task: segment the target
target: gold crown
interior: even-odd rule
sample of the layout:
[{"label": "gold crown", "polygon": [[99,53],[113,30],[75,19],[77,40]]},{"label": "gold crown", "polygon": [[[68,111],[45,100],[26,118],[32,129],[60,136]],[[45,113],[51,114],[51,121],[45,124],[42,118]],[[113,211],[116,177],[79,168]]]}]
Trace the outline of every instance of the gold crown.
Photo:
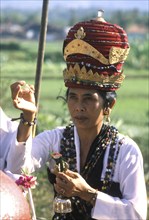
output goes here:
[{"label": "gold crown", "polygon": [[76,63],[74,67],[70,66],[69,69],[65,69],[63,73],[65,83],[67,81],[76,81],[79,85],[79,83],[84,82],[91,84],[97,84],[99,86],[100,84],[103,88],[104,86],[105,85],[120,85],[126,76],[121,73],[120,75],[110,75],[112,76],[96,73],[98,72],[94,73],[93,74],[92,70],[87,71],[84,65],[81,69],[80,66],[77,64]]}]

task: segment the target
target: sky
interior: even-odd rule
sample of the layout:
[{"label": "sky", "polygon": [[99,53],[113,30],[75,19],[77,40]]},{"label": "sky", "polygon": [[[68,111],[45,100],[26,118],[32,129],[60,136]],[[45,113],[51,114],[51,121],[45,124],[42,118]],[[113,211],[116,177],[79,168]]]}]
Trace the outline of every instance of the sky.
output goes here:
[{"label": "sky", "polygon": [[[115,10],[118,9],[125,10],[129,9],[129,10],[133,9],[137,9],[143,11],[149,11],[149,1],[147,0],[114,0],[116,1],[108,0],[77,0],[73,1],[69,0],[49,0],[49,7],[53,8],[54,7],[60,7],[77,8],[79,7],[88,8],[93,6],[105,9],[111,9]],[[0,0],[1,11],[2,10],[5,8],[24,9],[29,10],[36,10],[42,8],[42,6],[43,0]]]}]

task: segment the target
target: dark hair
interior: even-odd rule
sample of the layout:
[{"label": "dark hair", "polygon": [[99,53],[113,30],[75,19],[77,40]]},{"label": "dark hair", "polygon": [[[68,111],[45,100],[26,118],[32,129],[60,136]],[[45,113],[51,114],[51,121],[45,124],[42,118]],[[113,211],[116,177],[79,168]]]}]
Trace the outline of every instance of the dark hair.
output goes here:
[{"label": "dark hair", "polygon": [[104,104],[104,108],[109,107],[110,107],[113,101],[113,100],[117,98],[117,95],[115,91],[101,91],[97,90],[98,94],[103,98]]},{"label": "dark hair", "polygon": [[[97,92],[102,98],[104,102],[104,106],[103,107],[105,108],[110,107],[114,99],[116,99],[117,95],[115,91],[109,91],[111,92],[107,91],[96,90]],[[69,91],[69,87],[66,91],[66,102],[67,100]]]}]

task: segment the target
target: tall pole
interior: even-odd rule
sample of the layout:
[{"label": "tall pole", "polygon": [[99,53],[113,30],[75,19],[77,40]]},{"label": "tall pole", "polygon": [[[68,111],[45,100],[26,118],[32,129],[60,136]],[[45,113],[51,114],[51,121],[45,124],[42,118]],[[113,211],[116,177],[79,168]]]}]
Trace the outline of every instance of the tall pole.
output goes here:
[{"label": "tall pole", "polygon": [[[48,6],[49,0],[43,0],[42,11],[41,24],[39,40],[38,51],[37,64],[36,69],[35,86],[35,98],[37,109],[38,112],[39,105],[40,89],[41,85],[42,73],[42,66],[44,59],[44,53],[46,41],[47,26],[48,22]],[[37,126],[34,126],[33,131],[33,136],[35,135],[36,127]]]}]

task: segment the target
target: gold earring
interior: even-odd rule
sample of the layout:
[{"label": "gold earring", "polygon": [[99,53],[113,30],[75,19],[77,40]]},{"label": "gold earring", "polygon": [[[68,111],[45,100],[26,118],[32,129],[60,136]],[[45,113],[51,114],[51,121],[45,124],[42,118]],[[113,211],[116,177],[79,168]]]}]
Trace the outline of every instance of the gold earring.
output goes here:
[{"label": "gold earring", "polygon": [[110,124],[111,120],[109,115],[105,115],[105,122],[108,124]]},{"label": "gold earring", "polygon": [[110,124],[111,120],[110,117],[110,109],[108,108],[104,110],[104,116],[105,122],[106,124]]}]

